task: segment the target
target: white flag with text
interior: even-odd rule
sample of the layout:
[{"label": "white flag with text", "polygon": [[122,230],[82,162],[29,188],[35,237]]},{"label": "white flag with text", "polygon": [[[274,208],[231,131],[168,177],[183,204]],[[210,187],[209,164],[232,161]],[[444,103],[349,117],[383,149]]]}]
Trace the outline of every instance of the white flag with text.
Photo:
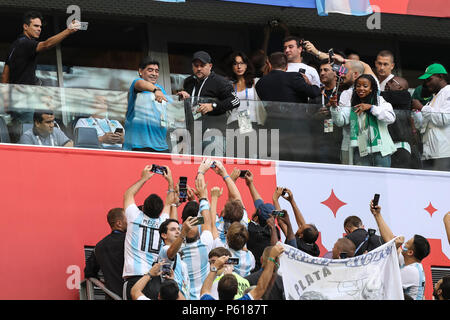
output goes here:
[{"label": "white flag with text", "polygon": [[351,258],[343,259],[328,259],[310,256],[302,251],[284,244],[285,251],[280,260],[280,273],[282,274],[286,300],[404,300],[398,258],[394,239],[366,254]]}]

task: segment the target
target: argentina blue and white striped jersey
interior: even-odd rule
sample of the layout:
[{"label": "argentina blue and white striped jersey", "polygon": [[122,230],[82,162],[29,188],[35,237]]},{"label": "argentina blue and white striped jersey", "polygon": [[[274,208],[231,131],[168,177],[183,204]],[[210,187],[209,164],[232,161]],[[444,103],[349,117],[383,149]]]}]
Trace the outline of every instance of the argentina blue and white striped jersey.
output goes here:
[{"label": "argentina blue and white striped jersey", "polygon": [[159,218],[155,219],[149,217],[139,210],[135,203],[126,208],[125,213],[127,220],[127,231],[125,240],[124,255],[124,264],[123,277],[132,276],[138,276],[147,273],[151,268],[153,263],[157,260],[162,242],[160,238],[159,229],[162,222],[163,222],[170,217],[167,213],[162,213]]},{"label": "argentina blue and white striped jersey", "polygon": [[[226,247],[226,236],[225,223],[223,219],[223,217],[218,217],[220,216],[216,215],[216,228],[218,232],[219,236],[215,239],[214,248],[219,247]],[[243,216],[240,222],[243,225],[247,228],[248,228],[248,223],[249,221],[247,213],[245,209],[243,211]]]},{"label": "argentina blue and white striped jersey", "polygon": [[239,258],[239,264],[234,266],[234,267],[233,271],[243,277],[245,277],[249,275],[251,271],[255,268],[255,260],[254,256],[251,251],[240,250],[238,251],[228,248],[232,255],[232,257]]},{"label": "argentina blue and white striped jersey", "polygon": [[[190,286],[189,275],[186,263],[182,260],[178,252],[176,255],[176,263],[174,271],[174,279],[177,283],[181,292],[185,296],[186,300],[189,300]],[[167,256],[167,252],[171,245],[166,245],[161,248],[159,255],[159,259],[165,259],[172,262],[172,269],[175,262],[175,260],[171,261]]]},{"label": "argentina blue and white striped jersey", "polygon": [[213,246],[214,241],[211,231],[203,231],[201,234],[200,239],[192,243],[184,243],[181,248],[182,258],[187,266],[190,284],[190,300],[199,300],[201,288],[210,270],[209,264],[208,255]]},{"label": "argentina blue and white striped jersey", "polygon": [[400,267],[400,271],[402,286],[405,294],[406,294],[415,300],[424,300],[425,279],[425,275],[422,264],[418,263],[414,263],[409,265]]}]

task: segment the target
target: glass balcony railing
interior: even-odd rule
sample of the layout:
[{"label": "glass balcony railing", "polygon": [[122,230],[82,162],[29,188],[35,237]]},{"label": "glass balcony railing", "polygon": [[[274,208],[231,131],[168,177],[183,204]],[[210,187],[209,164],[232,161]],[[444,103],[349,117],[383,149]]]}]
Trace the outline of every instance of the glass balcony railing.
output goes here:
[{"label": "glass balcony railing", "polygon": [[[341,164],[449,171],[450,147],[450,114],[415,112],[408,110],[396,110],[387,116],[377,118],[366,113],[358,117],[349,106],[331,110],[315,104],[301,104],[278,102],[242,101],[239,108],[218,116],[196,114],[198,104],[215,102],[209,98],[179,100],[177,96],[170,96],[167,102],[157,103],[151,93],[136,99],[134,113],[130,111],[127,119],[128,92],[105,90],[14,85],[1,84],[0,89],[0,138],[2,143],[24,143],[23,135],[28,131],[36,136],[41,134],[46,138],[46,133],[35,128],[33,117],[36,110],[51,110],[55,118],[55,126],[78,147],[84,145],[77,143],[76,127],[91,127],[97,130],[98,148],[129,150],[148,147],[141,141],[150,141],[150,149],[178,154],[222,156],[237,158],[296,161]],[[103,135],[118,128],[124,128],[122,139],[102,140]]]}]

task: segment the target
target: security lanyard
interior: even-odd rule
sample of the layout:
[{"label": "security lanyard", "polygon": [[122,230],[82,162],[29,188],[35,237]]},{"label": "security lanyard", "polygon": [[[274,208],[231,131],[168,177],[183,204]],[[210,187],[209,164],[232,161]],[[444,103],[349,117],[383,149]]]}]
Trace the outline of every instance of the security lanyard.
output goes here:
[{"label": "security lanyard", "polygon": [[[203,81],[201,87],[200,85],[199,91],[197,97],[198,98],[200,97],[202,89],[206,81],[209,77],[206,77]],[[192,104],[194,103],[194,99],[196,90],[195,86],[195,84],[192,92],[192,96],[191,100]]]},{"label": "security lanyard", "polygon": [[[325,88],[324,91],[322,95],[322,106],[325,107]],[[335,86],[331,94],[330,93],[330,98],[335,92],[336,88]]]},{"label": "security lanyard", "polygon": [[[246,86],[245,91],[245,98],[247,106],[247,107],[249,106],[248,93],[248,89]],[[237,88],[237,84],[235,84],[234,89],[236,94],[238,93]]]},{"label": "security lanyard", "polygon": [[[39,136],[37,134],[36,137],[38,141],[39,145],[41,145],[42,147],[43,144]],[[51,134],[50,136],[51,146],[54,146],[54,140]]]},{"label": "security lanyard", "polygon": [[102,133],[113,132],[110,121],[108,120],[110,119],[105,118],[105,120],[109,128],[109,131],[105,131],[104,129],[98,121],[93,117],[90,118],[93,120],[94,124],[98,126],[98,127],[104,132]]}]

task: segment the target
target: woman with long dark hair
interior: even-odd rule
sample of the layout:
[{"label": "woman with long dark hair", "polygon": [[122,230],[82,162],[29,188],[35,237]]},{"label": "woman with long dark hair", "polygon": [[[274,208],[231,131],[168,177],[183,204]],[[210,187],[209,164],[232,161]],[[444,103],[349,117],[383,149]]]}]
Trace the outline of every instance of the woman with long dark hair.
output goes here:
[{"label": "woman with long dark hair", "polygon": [[350,146],[354,147],[354,164],[359,165],[386,167],[391,167],[391,154],[397,151],[389,134],[387,126],[395,121],[395,114],[391,104],[385,101],[380,94],[379,87],[374,77],[369,74],[363,74],[357,78],[355,82],[351,101],[350,118]]},{"label": "woman with long dark hair", "polygon": [[227,70],[229,79],[232,81],[234,89],[241,102],[239,108],[233,109],[229,114],[227,122],[228,128],[239,129],[241,134],[245,134],[263,125],[266,117],[265,110],[259,98],[255,89],[255,85],[258,79],[254,75],[254,69],[252,64],[244,52],[233,52],[230,56]]}]

